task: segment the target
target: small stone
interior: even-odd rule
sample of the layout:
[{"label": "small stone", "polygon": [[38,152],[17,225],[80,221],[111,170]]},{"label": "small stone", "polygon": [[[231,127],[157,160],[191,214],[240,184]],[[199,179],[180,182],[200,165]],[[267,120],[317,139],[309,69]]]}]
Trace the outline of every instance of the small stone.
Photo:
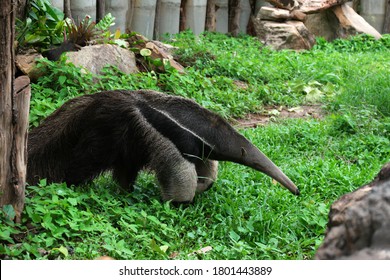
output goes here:
[{"label": "small stone", "polygon": [[33,81],[37,80],[42,74],[36,67],[37,61],[38,60],[43,58],[43,56],[37,52],[32,50],[31,50],[26,53],[16,55],[16,62],[15,60],[16,65],[20,71],[24,74],[29,76],[29,78]]}]

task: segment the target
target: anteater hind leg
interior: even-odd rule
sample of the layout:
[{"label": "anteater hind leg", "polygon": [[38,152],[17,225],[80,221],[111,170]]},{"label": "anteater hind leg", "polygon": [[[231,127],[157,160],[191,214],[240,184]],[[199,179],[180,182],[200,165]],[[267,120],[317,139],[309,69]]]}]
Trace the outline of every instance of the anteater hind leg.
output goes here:
[{"label": "anteater hind leg", "polygon": [[129,163],[120,163],[115,166],[113,172],[113,177],[115,181],[119,184],[122,189],[127,190],[131,193],[134,189],[134,184],[140,169],[133,166],[129,166],[128,167]]},{"label": "anteater hind leg", "polygon": [[204,160],[196,164],[197,180],[197,187],[196,192],[199,193],[203,192],[211,188],[213,184],[217,177],[218,169],[218,163],[217,161],[209,160]]}]

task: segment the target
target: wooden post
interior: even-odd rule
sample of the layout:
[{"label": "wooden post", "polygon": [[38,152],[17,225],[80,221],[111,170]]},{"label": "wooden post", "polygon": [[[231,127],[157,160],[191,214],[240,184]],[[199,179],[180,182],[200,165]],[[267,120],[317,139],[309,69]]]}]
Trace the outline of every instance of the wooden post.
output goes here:
[{"label": "wooden post", "polygon": [[256,35],[255,27],[254,26],[254,22],[257,15],[256,14],[256,0],[250,0],[249,2],[251,10],[251,12],[249,20],[247,27],[247,31],[246,29],[247,34],[255,37]]},{"label": "wooden post", "polygon": [[386,4],[385,13],[383,28],[382,34],[389,33],[390,33],[390,0],[387,0]]},{"label": "wooden post", "polygon": [[215,32],[216,30],[216,7],[215,0],[208,0],[207,3],[206,18],[205,25],[205,29],[206,31]]},{"label": "wooden post", "polygon": [[29,81],[28,77],[19,78],[14,82],[15,64],[14,66],[15,56],[14,46],[15,34],[15,2],[7,0],[0,0],[0,41],[0,144],[0,207],[8,205],[12,205],[15,213],[15,222],[21,222],[21,216],[24,206],[26,167],[26,146],[30,92]]},{"label": "wooden post", "polygon": [[187,0],[181,0],[180,11],[180,17],[179,30],[180,32],[185,30],[186,28],[186,8]]},{"label": "wooden post", "polygon": [[241,0],[229,0],[229,10],[228,27],[228,31],[231,35],[236,36],[238,35],[239,31],[240,23],[239,25],[240,20],[241,4]]},{"label": "wooden post", "polygon": [[64,0],[64,14],[65,18],[69,18],[72,19],[70,4],[70,0]]},{"label": "wooden post", "polygon": [[[157,0],[156,3],[155,17],[154,22],[154,32],[153,30],[154,36],[152,37],[160,39],[160,24],[159,26],[161,15],[161,0]],[[148,38],[151,40],[154,38]]]},{"label": "wooden post", "polygon": [[98,22],[102,19],[104,18],[106,12],[105,11],[105,0],[96,0],[96,22]]}]

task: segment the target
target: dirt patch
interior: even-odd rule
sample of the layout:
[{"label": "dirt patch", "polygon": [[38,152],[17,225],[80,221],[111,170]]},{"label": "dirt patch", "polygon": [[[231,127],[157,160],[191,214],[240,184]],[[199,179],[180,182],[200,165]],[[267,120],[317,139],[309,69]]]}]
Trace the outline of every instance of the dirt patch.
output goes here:
[{"label": "dirt patch", "polygon": [[274,121],[291,118],[313,118],[318,119],[323,117],[325,113],[324,112],[321,105],[303,105],[298,107],[288,108],[282,106],[280,107],[272,106],[274,107],[266,107],[262,113],[249,114],[242,118],[235,120],[234,125],[243,128],[256,127],[260,125],[265,125],[272,121]]}]

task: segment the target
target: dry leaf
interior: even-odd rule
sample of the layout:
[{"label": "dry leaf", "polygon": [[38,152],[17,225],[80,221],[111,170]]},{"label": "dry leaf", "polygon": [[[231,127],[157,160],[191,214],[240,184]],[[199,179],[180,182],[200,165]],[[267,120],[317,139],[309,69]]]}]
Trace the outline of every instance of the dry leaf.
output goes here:
[{"label": "dry leaf", "polygon": [[210,246],[206,246],[206,247],[200,249],[189,254],[187,255],[200,254],[204,254],[214,249]]}]

